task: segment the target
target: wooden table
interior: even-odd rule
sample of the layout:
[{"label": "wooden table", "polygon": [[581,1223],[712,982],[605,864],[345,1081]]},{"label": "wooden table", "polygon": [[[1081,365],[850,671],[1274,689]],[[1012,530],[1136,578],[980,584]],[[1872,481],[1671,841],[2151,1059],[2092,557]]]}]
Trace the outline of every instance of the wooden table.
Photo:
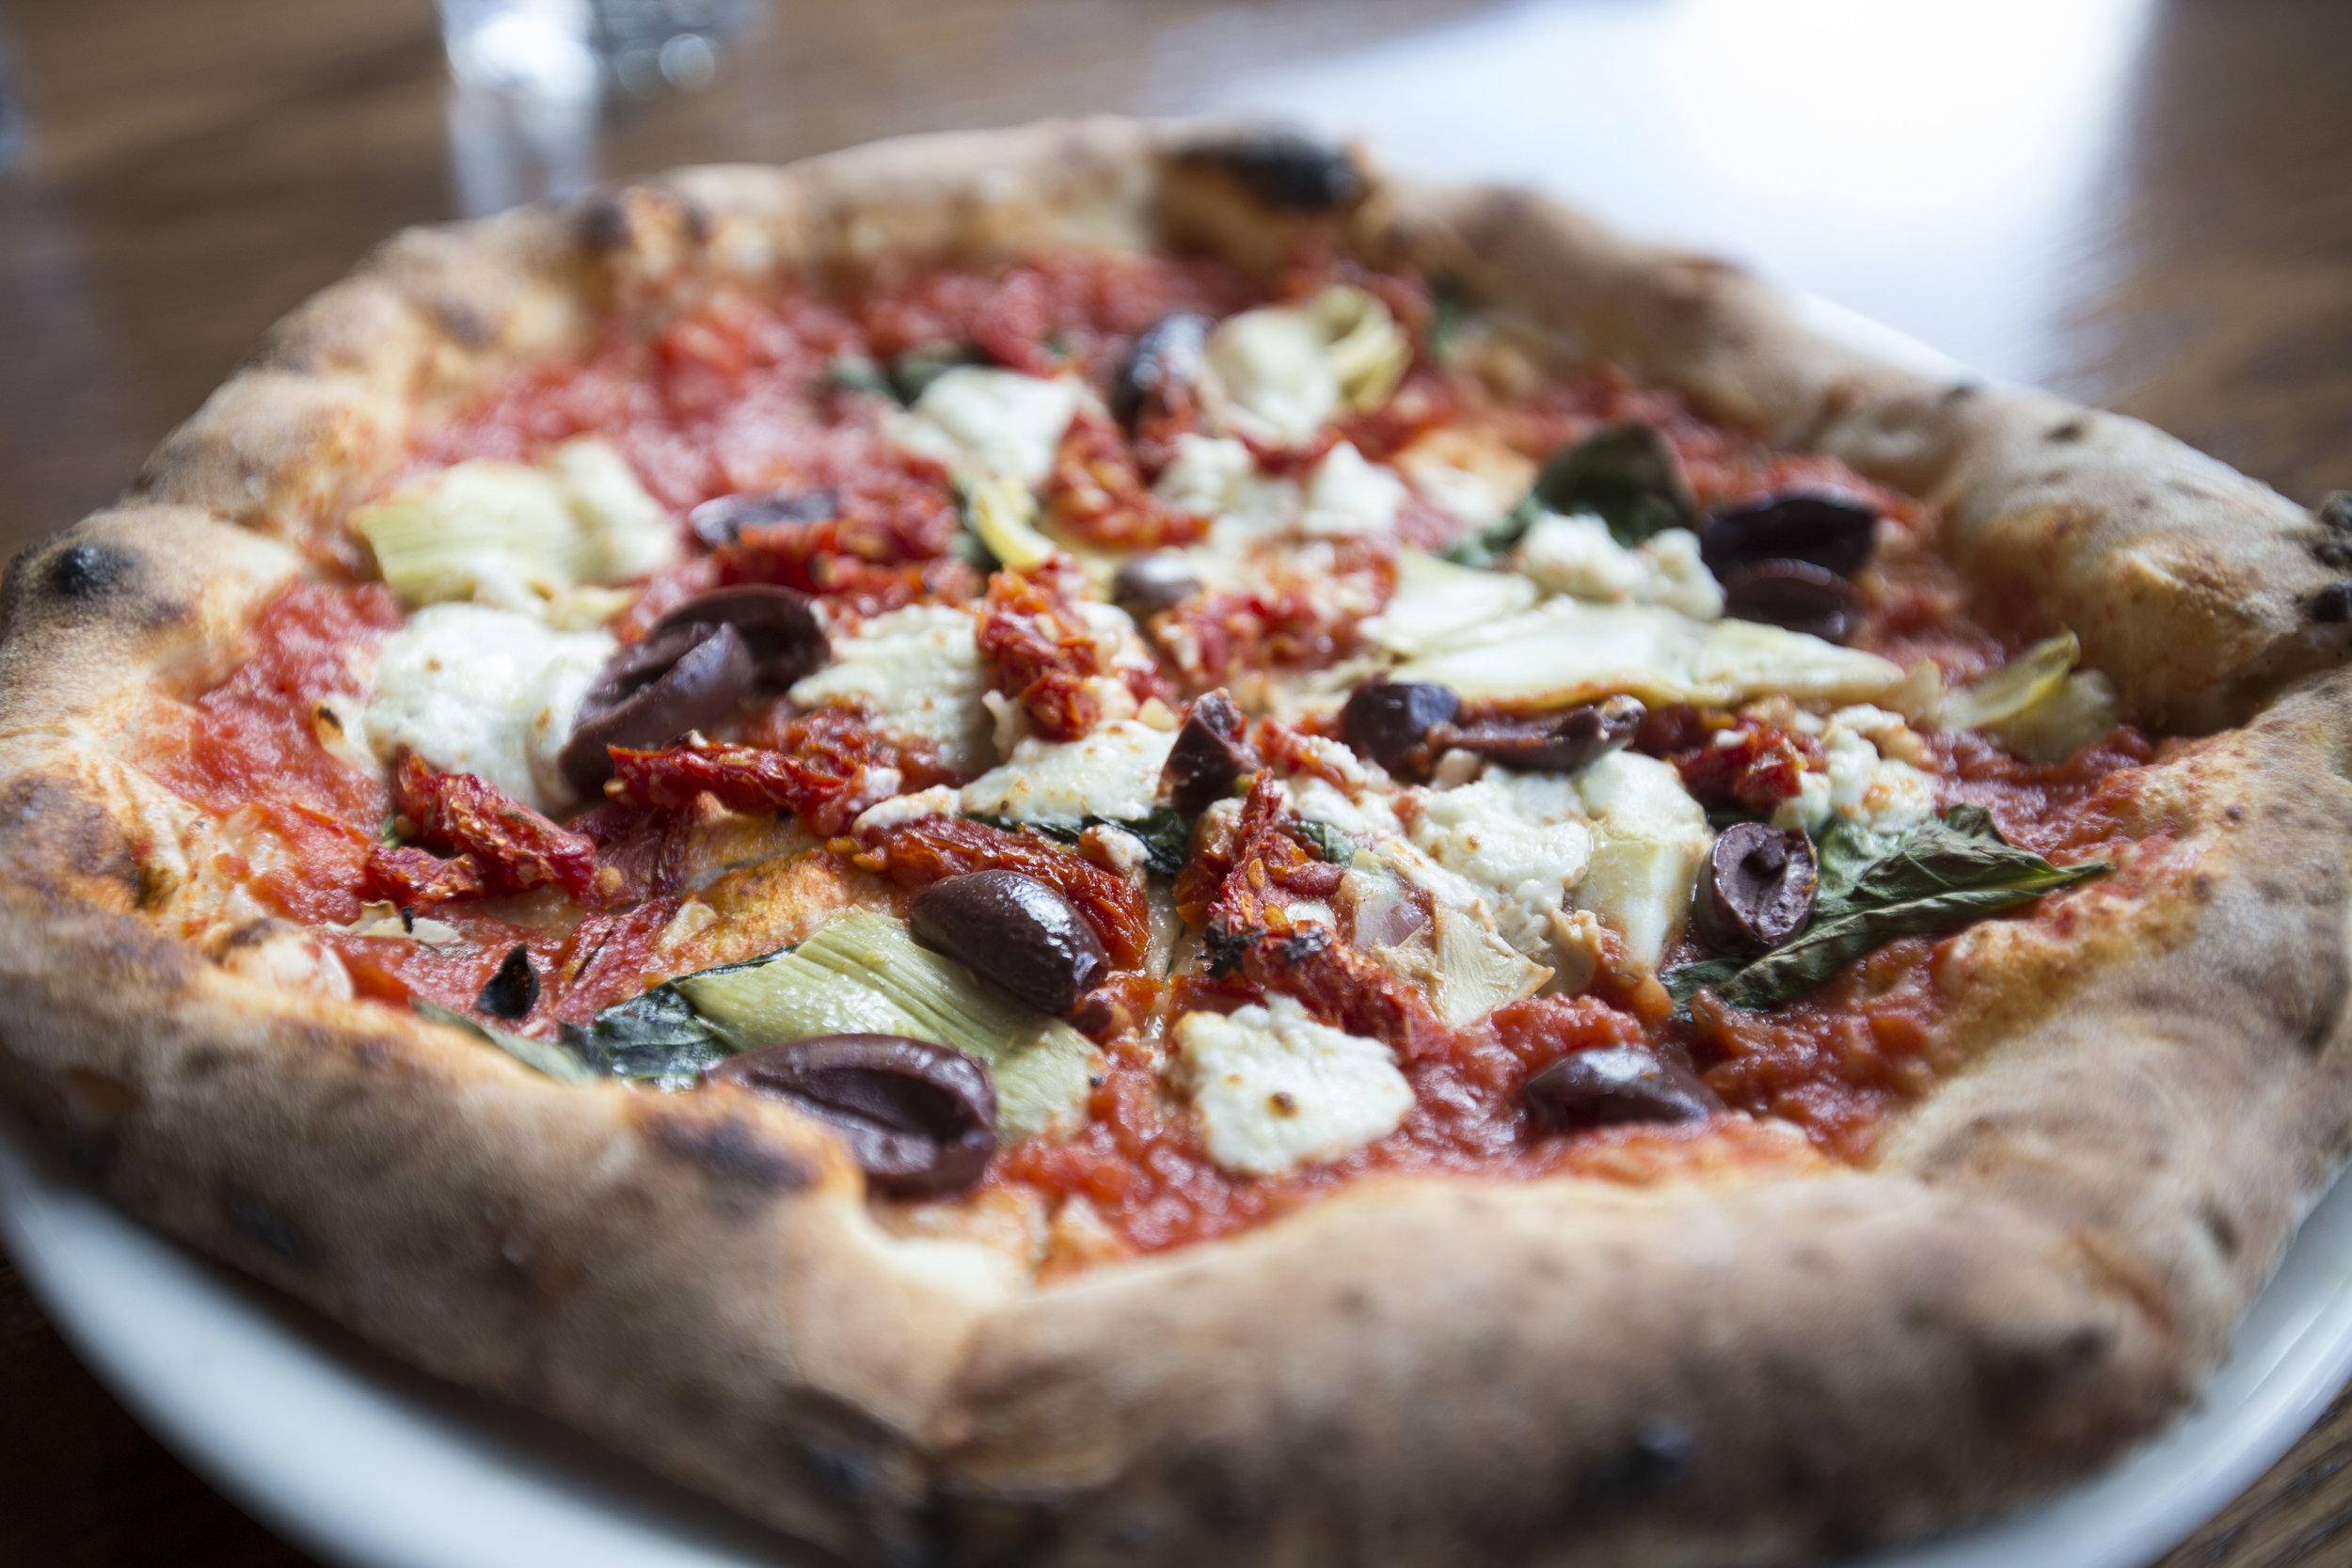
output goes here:
[{"label": "wooden table", "polygon": [[[1425,163],[1544,181],[1626,224],[1705,245],[1879,316],[1994,372],[2035,380],[2148,419],[2307,502],[2352,478],[2352,8],[2319,0],[2109,0],[1875,6],[1862,0],[1483,6],[1465,0],[780,0],[707,92],[626,106],[602,128],[594,154],[611,174],[711,159],[780,159],[891,133],[1093,109],[1163,113],[1247,103],[1336,118]],[[0,53],[28,125],[14,167],[0,169],[0,543],[11,550],[106,499],[269,322],[398,225],[453,216],[498,156],[453,108],[431,8],[419,0],[8,0]],[[306,1560],[232,1509],[142,1433],[79,1365],[0,1264],[0,1562],[254,1568]],[[2341,1400],[2290,1457],[2169,1560],[2167,1568],[2265,1568],[2352,1561],[2352,1417]]]}]

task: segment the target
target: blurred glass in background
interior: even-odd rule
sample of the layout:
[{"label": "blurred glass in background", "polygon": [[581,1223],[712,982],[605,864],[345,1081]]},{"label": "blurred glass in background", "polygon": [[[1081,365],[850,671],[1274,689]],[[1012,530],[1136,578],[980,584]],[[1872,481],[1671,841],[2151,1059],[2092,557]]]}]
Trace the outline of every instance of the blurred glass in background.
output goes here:
[{"label": "blurred glass in background", "polygon": [[762,0],[437,0],[452,80],[449,113],[453,166],[461,209],[475,216],[535,199],[572,194],[596,180],[596,134],[598,117],[626,102],[704,89],[719,77],[723,50],[757,22]]}]

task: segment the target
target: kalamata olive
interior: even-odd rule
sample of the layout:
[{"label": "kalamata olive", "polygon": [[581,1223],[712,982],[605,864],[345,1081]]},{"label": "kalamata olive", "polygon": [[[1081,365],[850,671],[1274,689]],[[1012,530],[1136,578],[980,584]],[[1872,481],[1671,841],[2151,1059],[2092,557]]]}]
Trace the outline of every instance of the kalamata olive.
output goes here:
[{"label": "kalamata olive", "polygon": [[1263,758],[1246,737],[1247,721],[1227,692],[1219,688],[1196,700],[1171,749],[1160,778],[1176,811],[1190,818],[1228,793],[1239,777],[1263,766]]},{"label": "kalamata olive", "polygon": [[743,529],[789,522],[817,521],[838,515],[838,493],[829,488],[801,491],[748,492],[720,497],[696,506],[688,515],[689,529],[705,544],[714,547],[736,542]]},{"label": "kalamata olive", "polygon": [[766,687],[783,689],[820,668],[830,659],[829,643],[807,595],[787,588],[754,584],[716,589],[697,594],[655,623],[654,635],[697,623],[729,626],[742,638],[754,660],[757,680]]},{"label": "kalamata olive", "polygon": [[924,890],[914,901],[908,920],[917,941],[958,960],[1017,997],[1056,1017],[1067,1014],[1110,966],[1098,933],[1064,896],[1042,881],[1009,869],[988,869],[946,878]]},{"label": "kalamata olive", "polygon": [[1345,150],[1294,131],[1265,129],[1184,149],[1175,155],[1180,166],[1218,169],[1233,179],[1267,208],[1309,214],[1335,212],[1355,203],[1365,188],[1364,177]]},{"label": "kalamata olive", "polygon": [[996,1097],[987,1067],[968,1055],[934,1042],[889,1035],[828,1035],[784,1042],[733,1056],[707,1070],[705,1082],[734,1085],[786,1101],[834,1128],[874,1186],[897,1196],[933,1196],[958,1194],[977,1182],[995,1148]]},{"label": "kalamata olive", "polygon": [[580,794],[593,796],[613,772],[608,748],[650,748],[728,717],[755,681],[755,663],[745,641],[732,627],[698,623],[668,629],[618,652],[583,700],[570,737],[558,758],[566,778]]},{"label": "kalamata olive", "polygon": [[1865,608],[1859,590],[1845,578],[1810,562],[1790,560],[1764,562],[1739,571],[1724,583],[1725,616],[1768,624],[1836,642],[1845,641],[1859,622]]},{"label": "kalamata olive", "polygon": [[530,1013],[540,996],[541,985],[525,945],[519,943],[511,948],[491,978],[483,986],[476,999],[476,1010],[489,1016],[510,1020],[521,1019]]},{"label": "kalamata olive", "polygon": [[1700,534],[1702,561],[1719,579],[1726,581],[1750,567],[1771,561],[1801,561],[1850,578],[1867,562],[1873,542],[1877,515],[1867,508],[1832,496],[1788,495],[1719,514],[1706,524]]},{"label": "kalamata olive", "polygon": [[1778,829],[1750,821],[1730,826],[1717,839],[1702,873],[1693,908],[1693,921],[1699,935],[1712,947],[1727,953],[1757,953],[1786,942],[1802,928],[1812,911],[1818,884],[1818,862],[1813,845],[1802,831]]},{"label": "kalamata olive", "polygon": [[1111,587],[1112,601],[1138,622],[1146,621],[1153,614],[1199,596],[1202,587],[1190,564],[1182,554],[1170,550],[1140,556],[1124,563],[1114,577]]},{"label": "kalamata olive", "polygon": [[1391,770],[1413,770],[1422,766],[1432,732],[1454,721],[1460,709],[1460,698],[1450,689],[1438,683],[1377,680],[1356,688],[1341,711],[1341,736],[1351,749]]},{"label": "kalamata olive", "polygon": [[1723,1110],[1722,1101],[1687,1066],[1631,1046],[1577,1051],[1532,1075],[1524,1085],[1523,1098],[1532,1119],[1549,1131],[1567,1131],[1626,1122],[1678,1122],[1703,1119]]},{"label": "kalamata olive", "polygon": [[1206,345],[1211,324],[1199,314],[1176,313],[1164,318],[1140,336],[1111,387],[1110,410],[1119,422],[1132,432],[1139,416],[1189,397],[1189,389],[1200,382],[1206,369]]},{"label": "kalamata olive", "polygon": [[1467,725],[1440,724],[1428,741],[1433,751],[1466,750],[1511,769],[1574,772],[1631,743],[1647,711],[1642,703],[1629,696],[1618,695],[1571,709],[1557,717],[1480,719]]}]

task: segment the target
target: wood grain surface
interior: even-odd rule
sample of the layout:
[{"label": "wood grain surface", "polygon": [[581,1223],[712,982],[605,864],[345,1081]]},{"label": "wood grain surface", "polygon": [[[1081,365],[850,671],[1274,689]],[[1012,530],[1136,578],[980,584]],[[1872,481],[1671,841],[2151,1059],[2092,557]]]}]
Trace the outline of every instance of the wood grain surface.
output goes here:
[{"label": "wood grain surface", "polygon": [[[2078,0],[2078,4],[1669,0],[1486,6],[1453,0],[772,0],[761,29],[730,50],[710,89],[610,112],[592,143],[597,168],[624,175],[691,161],[781,159],[892,133],[1095,110],[1161,113],[1238,104],[1337,116],[1426,162],[1540,180],[1619,220],[1700,243],[1877,314],[1977,363],[2144,417],[2307,502],[2352,480],[2352,8],[2322,0]],[[220,380],[264,325],[400,225],[452,217],[506,166],[449,89],[432,7],[419,0],[9,0],[0,6],[0,85],[24,126],[13,164],[0,165],[0,546],[12,550],[112,497],[155,440]],[[0,1263],[0,1564],[272,1568],[309,1560],[245,1517],[154,1444],[92,1380]],[[2166,1568],[2268,1568],[2352,1562],[2352,1399],[2340,1399],[2287,1459],[2166,1561]]]}]

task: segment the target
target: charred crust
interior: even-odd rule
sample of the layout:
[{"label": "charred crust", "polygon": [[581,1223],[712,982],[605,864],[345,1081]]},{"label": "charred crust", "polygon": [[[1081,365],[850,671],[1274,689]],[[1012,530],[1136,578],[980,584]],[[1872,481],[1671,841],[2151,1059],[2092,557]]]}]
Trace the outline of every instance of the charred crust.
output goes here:
[{"label": "charred crust", "polygon": [[136,571],[136,560],[120,547],[86,539],[67,546],[50,559],[41,579],[48,591],[58,597],[83,601],[118,593],[129,586]]},{"label": "charred crust", "polygon": [[124,903],[135,903],[142,889],[142,870],[127,834],[107,812],[61,782],[38,775],[22,776],[0,790],[0,864],[9,881],[72,896],[87,897],[91,883],[120,891]]},{"label": "charred crust", "polygon": [[2306,608],[2309,618],[2314,622],[2324,624],[2339,624],[2352,619],[2352,580],[2339,580],[2326,585],[2311,595]]},{"label": "charred crust", "polygon": [[1640,1422],[1620,1449],[1584,1470],[1577,1486],[1578,1502],[1585,1508],[1601,1509],[1637,1501],[1668,1489],[1688,1477],[1693,1469],[1698,1447],[1697,1436],[1688,1425],[1671,1418],[1654,1417]]},{"label": "charred crust", "polygon": [[728,1117],[706,1124],[668,1116],[656,1116],[650,1129],[654,1143],[664,1152],[695,1166],[720,1187],[739,1196],[746,1191],[770,1196],[803,1190],[813,1184],[817,1174],[803,1160],[763,1140],[757,1131],[741,1118]]},{"label": "charred crust", "polygon": [[628,245],[632,237],[629,214],[621,191],[599,190],[585,198],[578,210],[579,233],[582,244],[591,253],[603,254],[620,250]]},{"label": "charred crust", "polygon": [[1179,166],[1218,172],[1238,183],[1261,205],[1271,210],[1305,214],[1337,214],[1354,206],[1366,194],[1367,180],[1347,150],[1296,131],[1270,129],[1182,149],[1174,156]]},{"label": "charred crust", "polygon": [[315,1267],[319,1253],[310,1238],[293,1219],[265,1201],[246,1194],[232,1192],[223,1196],[220,1215],[230,1229],[281,1264],[305,1271]]},{"label": "charred crust", "polygon": [[2054,444],[2068,444],[2082,441],[2089,433],[2088,420],[2076,416],[2062,421],[2044,432],[2044,440]]}]

